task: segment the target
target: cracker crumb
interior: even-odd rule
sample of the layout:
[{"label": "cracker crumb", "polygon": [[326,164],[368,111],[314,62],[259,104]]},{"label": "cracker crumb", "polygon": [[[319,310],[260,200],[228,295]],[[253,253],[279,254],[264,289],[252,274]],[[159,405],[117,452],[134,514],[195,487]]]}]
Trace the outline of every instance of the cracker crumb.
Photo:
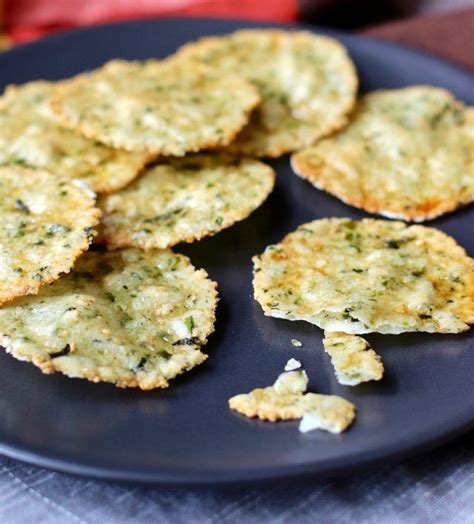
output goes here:
[{"label": "cracker crumb", "polygon": [[296,347],[300,347],[302,346],[302,342],[296,339],[291,339],[291,341],[292,345]]},{"label": "cracker crumb", "polygon": [[301,363],[300,361],[293,358],[290,358],[287,362],[284,368],[285,371],[293,371],[297,369],[301,368]]},{"label": "cracker crumb", "polygon": [[319,418],[317,417],[312,413],[308,413],[304,415],[300,421],[299,426],[298,428],[300,432],[305,433],[318,429],[319,425]]}]

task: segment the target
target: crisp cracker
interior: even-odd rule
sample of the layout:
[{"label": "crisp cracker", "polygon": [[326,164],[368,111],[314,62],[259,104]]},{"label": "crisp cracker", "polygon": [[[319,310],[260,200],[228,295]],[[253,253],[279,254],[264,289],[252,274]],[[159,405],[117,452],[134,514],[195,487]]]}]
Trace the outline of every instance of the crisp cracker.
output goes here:
[{"label": "crisp cracker", "polygon": [[53,109],[66,124],[79,130],[87,136],[101,141],[109,146],[156,154],[182,156],[186,153],[203,149],[227,145],[247,122],[251,111],[261,100],[254,86],[234,74],[224,75],[197,64],[178,64],[174,62],[150,60],[145,62],[130,62],[115,60],[88,74],[83,74],[61,84],[56,97],[53,101]]},{"label": "crisp cracker", "polygon": [[169,380],[203,362],[208,357],[199,350],[214,329],[215,311],[217,300],[216,284],[209,279],[205,271],[195,269],[187,258],[167,250],[155,250],[147,253],[133,249],[103,253],[91,251],[80,258],[71,273],[43,289],[37,296],[18,299],[0,309],[0,327],[1,343],[15,358],[31,362],[45,373],[60,372],[71,377],[84,378],[94,382],[108,382],[120,387],[138,387],[144,390],[167,387]]},{"label": "crisp cracker", "polygon": [[156,247],[165,248],[181,242],[190,242],[215,233],[245,218],[263,203],[274,186],[275,174],[270,167],[256,160],[232,158],[224,155],[196,155],[178,159],[171,159],[149,168],[134,183],[117,193],[105,196],[98,202],[104,214],[100,239],[112,247],[134,246],[146,249]]},{"label": "crisp cracker", "polygon": [[94,207],[95,202],[93,196],[89,192],[70,180],[62,179],[48,173],[16,166],[0,166],[0,304],[19,296],[38,293],[40,287],[57,279],[61,274],[69,271],[79,255],[88,248],[94,235],[93,227],[97,225],[100,211]]},{"label": "crisp cracker", "polygon": [[354,105],[358,82],[355,68],[342,44],[334,39],[304,31],[294,31],[254,29],[238,31],[229,35],[204,38],[184,46],[174,55],[176,60],[193,61],[212,66],[225,75],[237,71],[257,87],[262,98],[262,103],[252,114],[250,122],[228,148],[231,152],[243,155],[277,157],[287,152],[311,145],[318,139],[345,125],[347,121],[347,115]]},{"label": "crisp cracker", "polygon": [[453,210],[474,200],[474,108],[467,108],[450,93],[443,89],[425,86],[416,86],[401,89],[372,92],[362,99],[350,125],[337,134],[293,155],[291,162],[295,172],[318,188],[329,192],[347,204],[389,217],[417,221],[428,220]]},{"label": "crisp cracker", "polygon": [[380,356],[376,353],[365,339],[359,336],[338,332],[325,331],[323,342],[324,348],[331,358],[331,362],[334,368],[338,382],[343,385],[354,386],[367,381],[377,381],[382,379],[384,372],[384,367]]},{"label": "crisp cracker", "polygon": [[305,320],[329,331],[340,331],[351,334],[375,332],[395,334],[412,331],[458,333],[469,329],[468,324],[474,323],[474,260],[449,236],[435,229],[416,225],[410,226],[400,222],[368,219],[358,221],[342,218],[316,220],[301,226],[277,245],[269,246],[262,255],[254,257],[254,296],[268,316],[293,320]]},{"label": "crisp cracker", "polygon": [[312,393],[305,393],[307,388],[308,380],[306,373],[301,370],[286,372],[280,375],[274,385],[264,388],[257,388],[246,394],[239,394],[228,400],[230,408],[250,418],[257,417],[262,420],[267,420],[271,421],[299,419],[309,414],[318,418],[318,429],[323,429],[333,433],[339,433],[343,431],[354,421],[356,412],[353,404],[343,398],[332,395],[324,395]]},{"label": "crisp cracker", "polygon": [[135,178],[151,156],[140,152],[131,153],[123,150],[110,148],[60,124],[50,109],[49,103],[57,84],[44,81],[36,81],[18,86],[9,86],[0,100],[0,164],[15,164],[46,170],[57,175],[78,179],[88,184],[93,192],[110,192],[121,188]]}]

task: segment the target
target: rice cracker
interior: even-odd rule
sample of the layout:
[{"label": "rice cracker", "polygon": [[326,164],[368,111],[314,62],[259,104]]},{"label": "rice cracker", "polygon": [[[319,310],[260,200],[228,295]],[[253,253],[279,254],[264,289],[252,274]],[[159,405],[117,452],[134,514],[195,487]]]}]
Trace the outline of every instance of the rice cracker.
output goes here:
[{"label": "rice cracker", "polygon": [[95,200],[89,192],[74,182],[67,179],[62,179],[46,172],[15,166],[2,166],[0,172],[0,304],[19,296],[38,293],[40,287],[57,279],[61,274],[69,271],[79,255],[89,247],[94,235],[94,228],[98,222],[100,212],[95,206]]},{"label": "rice cracker", "polygon": [[112,192],[124,186],[134,179],[150,158],[149,154],[138,152],[131,152],[110,148],[94,140],[89,139],[59,123],[50,108],[50,99],[54,95],[57,83],[42,81],[36,81],[21,85],[8,87],[5,93],[0,99],[0,164],[9,164],[20,165],[46,170],[57,175],[82,180],[95,192]]},{"label": "rice cracker", "polygon": [[262,103],[254,112],[249,123],[230,146],[229,151],[243,155],[276,157],[288,152],[313,144],[316,140],[345,125],[347,121],[347,115],[354,105],[358,82],[355,68],[343,45],[334,39],[304,31],[294,31],[254,29],[238,31],[229,35],[209,37],[185,45],[174,55],[177,60],[190,60],[211,66],[224,75],[237,71],[257,87],[262,98]]},{"label": "rice cracker", "polygon": [[164,248],[183,242],[190,242],[215,233],[245,218],[263,203],[274,186],[275,174],[270,167],[256,160],[234,158],[223,155],[197,155],[179,159],[167,160],[147,169],[137,180],[125,189],[100,199],[99,204],[103,212],[101,239],[111,247],[135,246],[146,249],[157,247]]},{"label": "rice cracker", "polygon": [[247,122],[251,111],[261,100],[254,86],[234,74],[224,75],[198,64],[178,64],[174,62],[151,60],[144,62],[115,60],[90,73],[83,74],[62,83],[52,103],[55,112],[68,126],[78,129],[87,136],[98,140],[112,147],[155,154],[180,156],[203,149],[227,145]]},{"label": "rice cracker", "polygon": [[335,135],[323,140],[314,146],[294,154],[291,161],[294,172],[320,189],[327,191],[347,204],[392,218],[399,218],[412,221],[422,221],[431,219],[474,201],[474,109],[466,107],[446,90],[427,86],[416,86],[402,89],[379,91],[368,94],[361,101],[349,126]]},{"label": "rice cracker", "polygon": [[288,235],[278,244],[267,247],[264,254],[254,257],[254,296],[268,316],[311,322],[325,330],[356,334],[375,332],[396,334],[412,331],[455,333],[466,331],[474,320],[474,260],[449,236],[436,229],[386,220],[365,219],[360,221],[341,218],[319,219],[303,225]]},{"label": "rice cracker", "polygon": [[167,387],[169,380],[203,362],[208,357],[199,350],[214,329],[215,311],[217,299],[216,284],[209,279],[205,271],[195,269],[187,258],[167,250],[155,250],[147,253],[134,249],[102,253],[91,251],[80,258],[71,273],[43,289],[37,296],[20,298],[0,309],[0,339],[2,344],[15,358],[31,362],[45,373],[60,372],[70,377],[84,378],[94,382],[108,382],[120,387],[138,387],[144,390]]}]

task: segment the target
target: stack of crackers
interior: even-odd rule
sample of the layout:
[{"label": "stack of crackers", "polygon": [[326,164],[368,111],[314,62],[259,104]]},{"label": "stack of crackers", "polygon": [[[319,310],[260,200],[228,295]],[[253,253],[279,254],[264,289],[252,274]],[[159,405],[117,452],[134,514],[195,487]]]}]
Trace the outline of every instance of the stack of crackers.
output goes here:
[{"label": "stack of crackers", "polygon": [[[114,60],[93,71],[57,82],[37,81],[7,88],[0,100],[0,246],[0,332],[2,344],[14,357],[31,362],[47,373],[59,370],[66,375],[145,389],[168,386],[169,380],[206,359],[201,349],[214,328],[217,288],[204,271],[195,269],[189,259],[171,250],[177,243],[198,241],[246,218],[263,203],[274,187],[275,172],[258,158],[274,158],[291,152],[294,172],[346,202],[371,212],[409,220],[427,220],[474,200],[474,113],[445,90],[426,86],[370,93],[357,102],[357,71],[344,47],[337,40],[303,31],[245,30],[187,44],[165,60],[130,61]],[[325,345],[341,382],[350,385],[382,378],[383,366],[379,357],[358,334],[371,332],[398,333],[405,331],[462,332],[473,322],[473,262],[452,239],[433,229],[382,220],[327,219],[306,224],[255,259],[254,292],[266,315],[309,321],[327,330]],[[245,414],[270,419],[299,418],[310,412],[313,426],[340,432],[354,420],[355,408],[341,398],[306,393],[307,378],[303,371],[290,371],[269,388],[231,399],[231,407]]]}]

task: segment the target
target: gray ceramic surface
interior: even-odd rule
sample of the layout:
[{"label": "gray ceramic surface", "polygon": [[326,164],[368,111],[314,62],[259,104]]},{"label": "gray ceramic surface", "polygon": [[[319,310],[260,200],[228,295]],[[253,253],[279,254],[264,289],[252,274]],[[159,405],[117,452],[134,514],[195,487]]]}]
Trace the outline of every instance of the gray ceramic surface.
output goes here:
[{"label": "gray ceramic surface", "polygon": [[[275,479],[304,474],[317,476],[338,474],[425,449],[466,429],[474,422],[474,346],[472,332],[459,336],[412,334],[397,336],[367,336],[384,359],[386,374],[382,382],[350,388],[337,385],[328,359],[322,352],[322,331],[308,324],[267,318],[252,297],[250,258],[303,223],[316,218],[333,216],[364,217],[368,214],[352,209],[293,175],[286,158],[273,163],[278,173],[277,187],[266,203],[247,220],[215,236],[192,245],[180,246],[176,249],[190,256],[196,266],[205,268],[219,284],[221,299],[217,315],[217,328],[206,349],[209,354],[208,362],[174,381],[168,390],[147,392],[117,389],[111,386],[41,374],[39,370],[0,352],[0,453],[32,463],[80,474],[129,481],[190,484]],[[114,57],[133,59],[165,56],[181,44],[203,35],[228,32],[252,23],[198,19],[163,19],[99,27],[53,37],[0,55],[0,86],[41,78],[56,79],[91,69]],[[298,433],[296,421],[275,424],[245,419],[227,408],[229,396],[272,383],[290,357],[300,358],[310,378],[310,390],[341,395],[356,403],[359,413],[354,427],[338,437],[322,432]],[[353,36],[337,35],[347,46],[358,67],[363,91],[421,83],[447,87],[462,99],[474,105],[474,76],[433,57],[383,42]],[[474,209],[470,207],[430,223],[453,236],[473,254]],[[296,349],[290,342],[294,337],[304,344]]]}]

